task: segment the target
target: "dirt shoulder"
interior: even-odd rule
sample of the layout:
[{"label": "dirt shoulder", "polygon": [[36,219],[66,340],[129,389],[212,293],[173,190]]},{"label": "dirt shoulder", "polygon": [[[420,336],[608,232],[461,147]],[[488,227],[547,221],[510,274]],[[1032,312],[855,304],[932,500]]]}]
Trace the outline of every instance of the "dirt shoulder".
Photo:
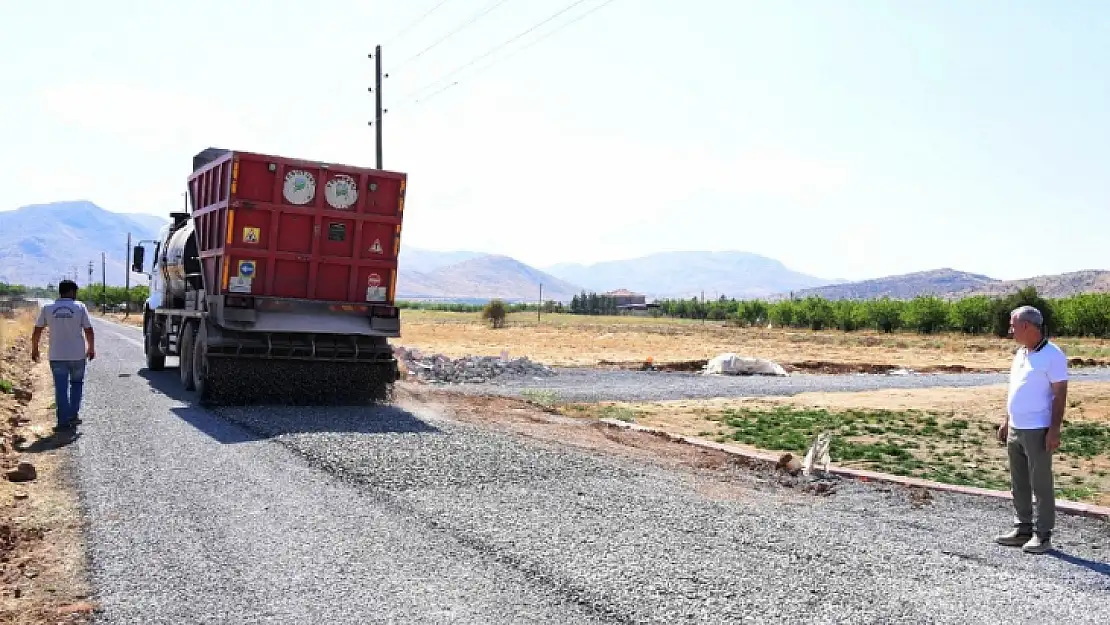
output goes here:
[{"label": "dirt shoulder", "polygon": [[76,490],[69,478],[67,448],[73,438],[56,439],[51,436],[54,419],[52,382],[45,361],[36,365],[30,361],[30,333],[34,318],[26,315],[14,319],[0,318],[0,378],[10,383],[10,391],[0,392],[0,558],[0,622],[31,625],[87,623],[94,607],[88,600],[90,590],[87,580],[82,518]]}]

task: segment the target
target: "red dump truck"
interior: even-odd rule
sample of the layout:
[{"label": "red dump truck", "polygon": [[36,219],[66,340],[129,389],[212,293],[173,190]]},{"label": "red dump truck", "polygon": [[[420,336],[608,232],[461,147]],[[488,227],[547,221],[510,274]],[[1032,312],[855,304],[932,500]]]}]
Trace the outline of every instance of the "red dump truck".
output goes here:
[{"label": "red dump truck", "polygon": [[[181,383],[186,390],[195,390],[202,403],[313,403],[387,398],[399,371],[388,338],[400,336],[400,317],[394,303],[407,176],[403,173],[208,147],[194,157],[188,181],[187,212],[173,213],[154,250],[151,271],[151,294],[144,307],[145,365],[154,372],[164,368],[167,356],[178,356]],[[145,247],[134,248],[133,269],[144,274]]]}]

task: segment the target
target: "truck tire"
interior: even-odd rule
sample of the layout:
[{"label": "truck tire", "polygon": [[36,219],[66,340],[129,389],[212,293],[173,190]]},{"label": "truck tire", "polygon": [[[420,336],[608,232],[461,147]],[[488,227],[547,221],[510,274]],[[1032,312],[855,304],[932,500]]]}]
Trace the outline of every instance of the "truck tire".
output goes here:
[{"label": "truck tire", "polygon": [[160,346],[161,338],[160,328],[153,317],[150,317],[145,325],[144,342],[147,368],[152,371],[163,371],[166,357]]},{"label": "truck tire", "polygon": [[178,350],[179,354],[179,370],[180,378],[185,391],[192,391],[196,388],[194,372],[193,357],[196,335],[196,322],[192,320],[186,320],[181,331],[180,346]]},{"label": "truck tire", "polygon": [[207,350],[207,334],[205,321],[201,320],[197,325],[190,349],[193,382],[199,403],[205,403],[210,399],[211,389],[209,378],[209,372]]}]

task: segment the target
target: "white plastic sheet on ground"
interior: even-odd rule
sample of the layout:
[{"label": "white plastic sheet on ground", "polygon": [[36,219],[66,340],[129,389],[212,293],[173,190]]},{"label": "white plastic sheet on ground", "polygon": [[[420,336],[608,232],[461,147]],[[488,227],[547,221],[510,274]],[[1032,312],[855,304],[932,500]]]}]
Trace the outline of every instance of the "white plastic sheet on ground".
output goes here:
[{"label": "white plastic sheet on ground", "polygon": [[745,357],[732,353],[723,353],[708,361],[704,373],[708,375],[763,375],[786,376],[787,372],[778,364],[769,360],[751,357]]}]

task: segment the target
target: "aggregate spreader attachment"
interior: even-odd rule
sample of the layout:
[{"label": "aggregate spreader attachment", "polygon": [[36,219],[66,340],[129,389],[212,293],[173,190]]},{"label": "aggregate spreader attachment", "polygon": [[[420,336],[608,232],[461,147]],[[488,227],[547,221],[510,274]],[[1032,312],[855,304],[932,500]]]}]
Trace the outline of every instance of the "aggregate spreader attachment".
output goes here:
[{"label": "aggregate spreader attachment", "polygon": [[[144,309],[144,332],[147,367],[162,370],[167,356],[179,357],[181,383],[205,404],[347,404],[389,400],[399,370],[388,339],[400,337],[400,321],[394,298],[407,175],[400,173],[211,148],[196,155],[188,182],[189,212],[173,213],[155,248],[150,296]],[[136,246],[132,269],[142,273],[145,248]]]}]

